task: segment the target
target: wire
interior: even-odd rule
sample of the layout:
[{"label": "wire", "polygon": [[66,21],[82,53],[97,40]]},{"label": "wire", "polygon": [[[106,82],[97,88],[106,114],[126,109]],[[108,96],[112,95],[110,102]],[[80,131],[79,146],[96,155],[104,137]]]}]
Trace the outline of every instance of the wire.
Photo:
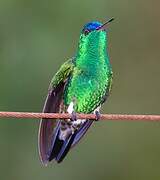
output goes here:
[{"label": "wire", "polygon": [[[11,112],[1,111],[0,114],[0,118],[4,117],[5,118],[31,118],[37,119],[41,118],[52,119],[67,119],[71,118],[71,115],[66,113],[44,113],[26,112]],[[118,114],[101,114],[100,117],[101,120],[106,120],[123,121],[121,120],[130,121],[160,121],[160,115],[136,115]],[[76,114],[78,120],[79,119],[85,119],[96,120],[96,116],[93,114]]]}]

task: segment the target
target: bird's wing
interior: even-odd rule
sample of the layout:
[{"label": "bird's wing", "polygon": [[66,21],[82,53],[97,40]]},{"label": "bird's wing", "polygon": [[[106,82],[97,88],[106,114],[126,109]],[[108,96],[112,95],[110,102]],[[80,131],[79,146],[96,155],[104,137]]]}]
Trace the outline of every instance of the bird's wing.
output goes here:
[{"label": "bird's wing", "polygon": [[[55,113],[60,111],[60,106],[62,102],[64,88],[67,80],[72,72],[74,67],[73,60],[74,59],[70,59],[61,66],[60,69],[55,75],[51,81],[49,89],[49,92],[47,96],[43,110],[44,113]],[[54,143],[55,140],[56,142],[56,137],[58,133],[57,129],[59,129],[60,128],[55,128],[59,126],[59,122],[58,120],[48,119],[41,119],[40,125],[39,128],[39,134],[38,138],[39,150],[40,157],[43,164],[47,164],[48,162],[49,161],[54,158],[55,154],[52,153],[53,145],[56,144],[57,146],[58,147],[54,147],[54,153],[58,152],[59,151],[58,149],[61,142]]]}]

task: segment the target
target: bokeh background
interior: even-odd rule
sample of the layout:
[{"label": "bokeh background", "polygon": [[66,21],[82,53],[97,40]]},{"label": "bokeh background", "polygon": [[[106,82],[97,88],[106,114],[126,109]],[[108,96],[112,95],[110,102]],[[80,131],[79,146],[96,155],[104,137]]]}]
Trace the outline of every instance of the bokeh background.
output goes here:
[{"label": "bokeh background", "polygon": [[[160,13],[159,9],[160,3],[154,0],[136,0],[132,1],[124,0],[120,1],[110,0],[97,0],[99,1],[85,0],[78,1],[72,0],[65,1],[21,0],[0,0],[0,110],[5,111],[33,111],[38,112],[42,109],[50,80],[61,64],[75,53],[81,28],[87,22],[93,20],[105,21],[111,17],[115,17],[115,21],[109,26],[109,51],[114,73],[114,83],[112,92],[110,97],[103,107],[103,112],[108,113],[156,114],[160,114],[159,100],[160,102],[160,84],[159,80],[160,72]],[[62,164],[51,163],[48,167],[43,167],[39,159],[37,147],[38,120],[18,119],[0,119],[0,179],[13,180],[24,180],[33,179],[44,180],[54,179],[69,180],[73,179],[80,180],[84,179],[119,180],[160,180],[160,123],[156,122],[111,122],[111,121],[95,123],[83,140],[70,152]]]}]

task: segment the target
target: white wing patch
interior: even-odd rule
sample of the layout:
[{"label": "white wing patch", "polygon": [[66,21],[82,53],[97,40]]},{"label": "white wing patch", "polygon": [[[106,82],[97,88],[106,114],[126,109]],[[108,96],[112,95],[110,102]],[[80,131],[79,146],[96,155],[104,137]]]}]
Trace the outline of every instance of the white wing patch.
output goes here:
[{"label": "white wing patch", "polygon": [[74,110],[74,104],[75,103],[71,102],[68,107],[67,111],[69,114],[73,114],[72,113]]}]

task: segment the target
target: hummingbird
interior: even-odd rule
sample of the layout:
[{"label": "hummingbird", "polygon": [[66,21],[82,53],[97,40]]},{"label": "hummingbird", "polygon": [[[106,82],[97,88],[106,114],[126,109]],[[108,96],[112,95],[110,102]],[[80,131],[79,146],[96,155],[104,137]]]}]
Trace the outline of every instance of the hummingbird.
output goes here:
[{"label": "hummingbird", "polygon": [[111,19],[104,23],[93,21],[85,24],[80,34],[80,36],[77,51],[74,57],[69,59],[64,63],[53,77],[51,81],[46,99],[43,110],[44,113],[67,113],[71,114],[71,119],[64,120],[56,119],[41,119],[39,127],[38,141],[40,158],[43,164],[46,165],[54,159],[58,163],[62,162],[62,161],[68,153],[70,149],[76,145],[85,134],[93,122],[93,120],[85,119],[76,119],[76,113],[87,113],[85,114],[93,113],[96,115],[96,119],[99,120],[100,116],[100,109],[101,105],[105,102],[110,92],[112,83],[112,79],[113,75],[108,53],[108,24],[115,18],[111,18]]}]

